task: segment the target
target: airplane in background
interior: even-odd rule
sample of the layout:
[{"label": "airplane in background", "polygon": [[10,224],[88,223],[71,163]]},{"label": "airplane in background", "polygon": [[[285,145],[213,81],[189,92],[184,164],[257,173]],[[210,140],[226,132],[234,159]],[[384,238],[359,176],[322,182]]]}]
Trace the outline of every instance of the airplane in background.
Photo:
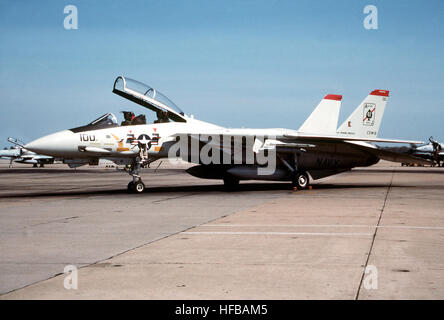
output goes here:
[{"label": "airplane in background", "polygon": [[15,147],[7,148],[0,150],[0,158],[10,160],[9,167],[12,167],[12,162],[22,163],[27,164],[32,164],[36,168],[39,164],[42,168],[46,164],[50,164],[54,162],[54,158],[51,156],[42,155],[28,150],[23,147],[23,143],[17,139],[10,138],[9,136],[8,141],[16,146]]},{"label": "airplane in background", "polygon": [[437,141],[432,138],[434,137],[430,137],[429,139],[430,143],[422,146],[416,147],[412,150],[412,154],[417,157],[418,157],[431,160],[439,166],[444,166],[444,144]]},{"label": "airplane in background", "polygon": [[[147,125],[145,116],[136,116],[130,112],[124,112],[125,120],[119,125],[116,116],[109,112],[86,125],[54,133],[29,143],[24,147],[35,152],[63,158],[65,163],[71,166],[97,163],[102,158],[112,161],[118,165],[126,165],[126,171],[133,177],[128,186],[128,191],[140,193],[146,189],[139,173],[139,169],[160,158],[179,157],[186,161],[197,164],[186,171],[190,174],[199,178],[222,179],[227,188],[235,188],[241,180],[264,180],[291,181],[293,186],[302,189],[309,187],[310,179],[314,180],[350,170],[355,167],[363,167],[373,165],[381,159],[398,162],[414,162],[423,164],[431,162],[413,156],[380,149],[372,143],[378,142],[391,143],[418,144],[422,142],[378,138],[377,136],[389,94],[388,90],[373,90],[340,127],[336,130],[342,95],[327,95],[298,130],[288,129],[229,129],[188,116],[171,101],[157,90],[135,80],[119,76],[114,83],[112,92],[157,113],[157,120]],[[209,162],[204,155],[216,160]]]}]

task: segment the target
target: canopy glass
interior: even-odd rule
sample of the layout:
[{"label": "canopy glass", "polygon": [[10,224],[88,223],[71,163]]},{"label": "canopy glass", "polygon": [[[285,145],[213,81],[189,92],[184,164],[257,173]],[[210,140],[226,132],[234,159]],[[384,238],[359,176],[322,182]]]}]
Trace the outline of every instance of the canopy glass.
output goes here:
[{"label": "canopy glass", "polygon": [[135,80],[121,76],[120,76],[115,80],[113,92],[119,95],[143,106],[159,114],[160,113],[165,112],[171,120],[179,122],[186,122],[185,114],[180,108],[164,95],[155,89],[147,85]]}]

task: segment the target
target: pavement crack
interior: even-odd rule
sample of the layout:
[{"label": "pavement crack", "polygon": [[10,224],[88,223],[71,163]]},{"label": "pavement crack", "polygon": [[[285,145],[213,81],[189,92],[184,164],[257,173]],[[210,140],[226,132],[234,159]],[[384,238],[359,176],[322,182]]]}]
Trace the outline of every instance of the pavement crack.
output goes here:
[{"label": "pavement crack", "polygon": [[367,268],[376,238],[377,232],[379,228],[383,213],[387,202],[388,196],[392,187],[395,172],[393,169],[390,181],[384,200],[382,207],[380,211],[377,223],[374,229],[374,231],[371,242],[370,247],[364,267],[355,298],[355,300],[358,300],[365,275],[365,271]]},{"label": "pavement crack", "polygon": [[33,227],[41,225],[49,224],[54,223],[65,223],[71,220],[79,218],[79,216],[70,216],[72,217],[68,217],[57,219],[44,222],[31,225],[28,227]]},{"label": "pavement crack", "polygon": [[186,197],[195,196],[193,195],[198,195],[198,193],[195,193],[191,194],[187,194],[179,196],[173,197],[169,197],[162,199],[154,201],[151,203],[155,204],[171,200],[174,200]]}]

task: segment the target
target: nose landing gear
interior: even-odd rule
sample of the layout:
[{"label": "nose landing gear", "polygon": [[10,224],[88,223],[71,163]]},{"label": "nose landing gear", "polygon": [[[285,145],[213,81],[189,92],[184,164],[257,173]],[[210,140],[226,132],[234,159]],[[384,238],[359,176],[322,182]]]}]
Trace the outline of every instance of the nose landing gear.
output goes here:
[{"label": "nose landing gear", "polygon": [[148,158],[148,151],[151,146],[151,142],[148,136],[143,135],[137,140],[133,140],[131,144],[135,146],[138,146],[139,150],[139,154],[137,158],[135,158],[133,162],[127,167],[129,175],[130,174],[134,180],[130,182],[129,181],[127,190],[131,193],[143,193],[145,190],[145,186],[143,182],[139,173],[140,168],[148,167],[150,163],[156,160],[155,158],[151,159]]},{"label": "nose landing gear", "polygon": [[128,171],[129,175],[131,175],[133,179],[133,181],[129,182],[128,185],[128,192],[133,193],[143,193],[145,190],[145,186],[139,174],[140,166],[141,168],[140,162],[140,158],[136,158],[132,164],[128,166]]}]

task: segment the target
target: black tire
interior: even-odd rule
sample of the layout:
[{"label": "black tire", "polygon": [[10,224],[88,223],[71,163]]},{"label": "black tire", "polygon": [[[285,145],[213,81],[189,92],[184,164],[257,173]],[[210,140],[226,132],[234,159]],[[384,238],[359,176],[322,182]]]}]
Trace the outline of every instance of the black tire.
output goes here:
[{"label": "black tire", "polygon": [[137,181],[139,182],[134,183],[134,187],[133,188],[135,189],[133,189],[135,193],[143,193],[145,190],[145,186],[141,181]]},{"label": "black tire", "polygon": [[227,174],[223,178],[224,186],[225,190],[229,191],[237,189],[237,188],[239,185],[240,180],[237,178]]},{"label": "black tire", "polygon": [[293,187],[295,187],[299,189],[307,189],[309,185],[309,178],[307,173],[305,172],[299,172],[297,173],[296,173],[294,178],[293,179],[292,183]]},{"label": "black tire", "polygon": [[127,190],[129,193],[133,193],[134,191],[134,182],[132,181],[128,183]]}]

